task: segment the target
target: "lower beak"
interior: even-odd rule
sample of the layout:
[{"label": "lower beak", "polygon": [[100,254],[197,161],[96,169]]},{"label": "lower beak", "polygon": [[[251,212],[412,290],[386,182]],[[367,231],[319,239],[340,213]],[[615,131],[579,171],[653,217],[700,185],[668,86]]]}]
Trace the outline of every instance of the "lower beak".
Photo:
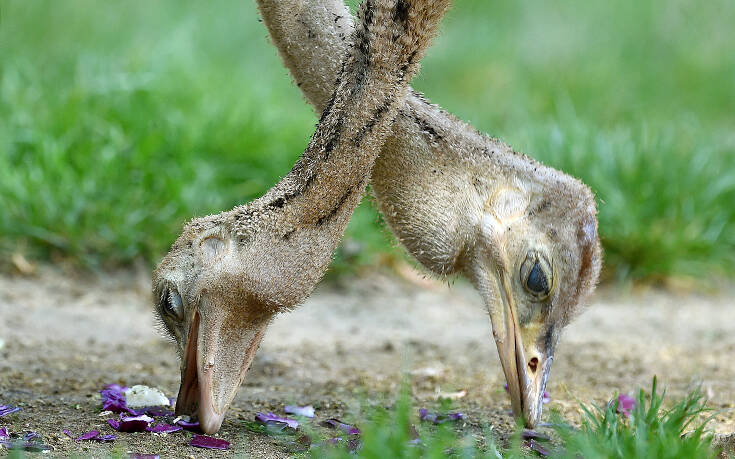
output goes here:
[{"label": "lower beak", "polygon": [[199,311],[195,311],[187,340],[187,345],[182,364],[182,379],[176,406],[176,415],[196,415],[203,433],[214,434],[219,430],[227,410],[243,380],[265,333],[268,321],[256,324],[249,323],[247,327],[238,327],[224,320],[202,320]]},{"label": "lower beak", "polygon": [[526,331],[521,331],[518,320],[517,308],[507,279],[503,277],[500,281],[499,295],[500,301],[496,299],[493,306],[489,308],[492,323],[494,339],[496,343],[511,399],[511,404],[513,412],[516,417],[521,417],[526,427],[532,428],[541,420],[543,396],[553,360],[553,355],[546,355],[535,344],[538,340],[537,332],[541,327],[528,326]]}]

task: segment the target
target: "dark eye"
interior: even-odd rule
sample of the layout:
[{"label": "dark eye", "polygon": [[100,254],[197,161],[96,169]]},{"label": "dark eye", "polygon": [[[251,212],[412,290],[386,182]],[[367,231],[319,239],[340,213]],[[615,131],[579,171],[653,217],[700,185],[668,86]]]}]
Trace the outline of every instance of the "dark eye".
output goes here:
[{"label": "dark eye", "polygon": [[529,273],[526,282],[526,286],[529,291],[538,295],[547,295],[550,291],[548,280],[537,260]]},{"label": "dark eye", "polygon": [[174,318],[179,320],[183,318],[183,303],[181,297],[176,291],[170,291],[164,294],[163,303],[162,305],[165,312],[170,316]]},{"label": "dark eye", "polygon": [[549,296],[553,288],[552,270],[551,264],[543,254],[537,251],[529,251],[526,256],[521,266],[519,280],[526,290],[537,300],[543,300]]}]

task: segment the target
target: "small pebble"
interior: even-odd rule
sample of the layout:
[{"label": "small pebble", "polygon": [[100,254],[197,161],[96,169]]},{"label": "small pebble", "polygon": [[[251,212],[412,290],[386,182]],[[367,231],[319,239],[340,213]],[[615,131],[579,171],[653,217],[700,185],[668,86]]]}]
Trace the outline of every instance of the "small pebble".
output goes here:
[{"label": "small pebble", "polygon": [[161,406],[170,406],[170,401],[160,389],[150,387],[143,385],[136,385],[124,391],[127,407],[134,409],[137,408]]}]

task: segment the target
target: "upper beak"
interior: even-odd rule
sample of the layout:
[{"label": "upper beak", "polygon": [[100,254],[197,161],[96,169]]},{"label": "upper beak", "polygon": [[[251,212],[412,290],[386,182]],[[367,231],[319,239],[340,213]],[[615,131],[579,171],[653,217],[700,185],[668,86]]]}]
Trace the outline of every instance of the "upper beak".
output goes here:
[{"label": "upper beak", "polygon": [[[203,433],[212,434],[218,431],[223,421],[227,409],[234,398],[261,342],[268,324],[268,320],[244,323],[241,318],[233,321],[233,315],[222,314],[222,309],[216,311],[220,314],[213,314],[213,310],[195,311],[192,320],[182,361],[182,379],[176,406],[176,414],[197,415]],[[201,306],[206,309],[206,302]]]},{"label": "upper beak", "polygon": [[500,275],[498,281],[498,294],[488,304],[494,336],[511,399],[512,410],[515,416],[522,416],[525,426],[531,428],[540,421],[542,410],[543,396],[553,360],[552,351],[543,352],[537,345],[541,324],[530,324],[521,331],[515,300],[506,275]]}]

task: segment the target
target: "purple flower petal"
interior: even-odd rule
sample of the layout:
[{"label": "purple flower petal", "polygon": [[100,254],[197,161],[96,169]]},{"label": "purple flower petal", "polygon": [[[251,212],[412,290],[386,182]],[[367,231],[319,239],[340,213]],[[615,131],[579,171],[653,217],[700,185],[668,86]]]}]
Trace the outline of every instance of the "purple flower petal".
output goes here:
[{"label": "purple flower petal", "polygon": [[120,393],[124,393],[128,388],[127,386],[123,386],[113,383],[105,386],[104,385],[104,390],[109,390],[114,391]]},{"label": "purple flower petal", "polygon": [[[96,430],[92,430],[76,438],[75,441],[92,441],[105,442],[114,441],[116,437],[115,435],[110,435],[100,436],[100,432]],[[74,437],[68,429],[64,429],[62,432],[70,438],[74,439]]]},{"label": "purple flower petal", "polygon": [[156,417],[174,416],[174,412],[163,407],[146,407],[141,409],[133,410],[129,410],[136,412],[130,414],[139,415],[144,414],[149,416]]},{"label": "purple flower petal", "polygon": [[3,417],[10,414],[17,412],[21,410],[21,408],[17,407],[12,407],[8,405],[0,405],[0,417]]},{"label": "purple flower petal", "polygon": [[41,435],[32,431],[27,431],[23,437],[15,440],[12,440],[6,428],[0,428],[0,446],[7,448],[31,452],[39,452],[48,451],[52,449],[51,447],[43,444],[41,439]]},{"label": "purple flower petal", "polygon": [[282,423],[293,429],[297,429],[299,425],[298,421],[285,417],[278,416],[271,412],[267,413],[258,412],[255,417],[255,421],[264,425],[266,425],[270,422]]},{"label": "purple flower petal", "polygon": [[419,419],[423,421],[430,422],[436,425],[441,424],[448,421],[456,421],[460,420],[464,418],[464,414],[459,412],[450,413],[444,414],[433,413],[426,409],[423,408],[419,410]]},{"label": "purple flower petal", "polygon": [[179,420],[174,423],[186,430],[197,433],[202,433],[200,425],[201,424],[197,421],[189,421],[182,419]]},{"label": "purple flower petal", "polygon": [[79,442],[80,441],[91,440],[95,440],[99,437],[100,433],[100,432],[96,430],[92,430],[79,436],[75,441]]},{"label": "purple flower petal", "polygon": [[127,412],[128,410],[126,403],[126,398],[124,392],[128,388],[115,384],[109,384],[99,391],[102,401],[103,410],[118,413],[123,412]]},{"label": "purple flower petal", "polygon": [[228,441],[221,439],[216,438],[203,435],[194,435],[190,442],[190,446],[202,448],[224,450],[228,449],[230,445]]},{"label": "purple flower petal", "polygon": [[431,413],[426,409],[425,408],[421,408],[420,410],[419,408],[419,419],[423,421],[435,422],[436,420],[436,415]]},{"label": "purple flower petal", "polygon": [[534,440],[532,440],[524,442],[525,446],[526,446],[533,451],[534,451],[540,455],[545,457],[549,455],[550,453],[547,449],[540,444]]},{"label": "purple flower petal", "polygon": [[358,435],[362,432],[358,428],[349,424],[345,423],[340,420],[336,418],[331,418],[326,420],[321,423],[322,426],[331,428],[340,429],[347,433],[349,435]]},{"label": "purple flower petal", "polygon": [[119,421],[112,419],[108,420],[108,422],[112,428],[120,432],[144,432],[152,421],[153,423],[153,418],[145,415],[139,415],[141,416],[129,417],[122,417]]},{"label": "purple flower petal", "polygon": [[180,431],[182,430],[182,426],[178,425],[172,425],[164,423],[160,423],[153,427],[147,427],[146,430],[153,433],[170,433]]},{"label": "purple flower petal", "polygon": [[625,416],[625,417],[629,417],[636,403],[634,398],[624,394],[619,394],[617,401],[617,412]]},{"label": "purple flower petal", "polygon": [[313,406],[309,405],[303,407],[291,405],[286,405],[283,411],[287,414],[302,416],[310,418],[314,418],[315,412]]},{"label": "purple flower petal", "polygon": [[109,399],[104,401],[103,400],[102,411],[110,411],[116,413],[129,412],[125,404],[125,400],[113,399]]},{"label": "purple flower petal", "polygon": [[32,431],[28,431],[24,436],[23,439],[25,442],[29,442],[34,439],[42,437],[41,436],[41,435],[37,433]]}]

